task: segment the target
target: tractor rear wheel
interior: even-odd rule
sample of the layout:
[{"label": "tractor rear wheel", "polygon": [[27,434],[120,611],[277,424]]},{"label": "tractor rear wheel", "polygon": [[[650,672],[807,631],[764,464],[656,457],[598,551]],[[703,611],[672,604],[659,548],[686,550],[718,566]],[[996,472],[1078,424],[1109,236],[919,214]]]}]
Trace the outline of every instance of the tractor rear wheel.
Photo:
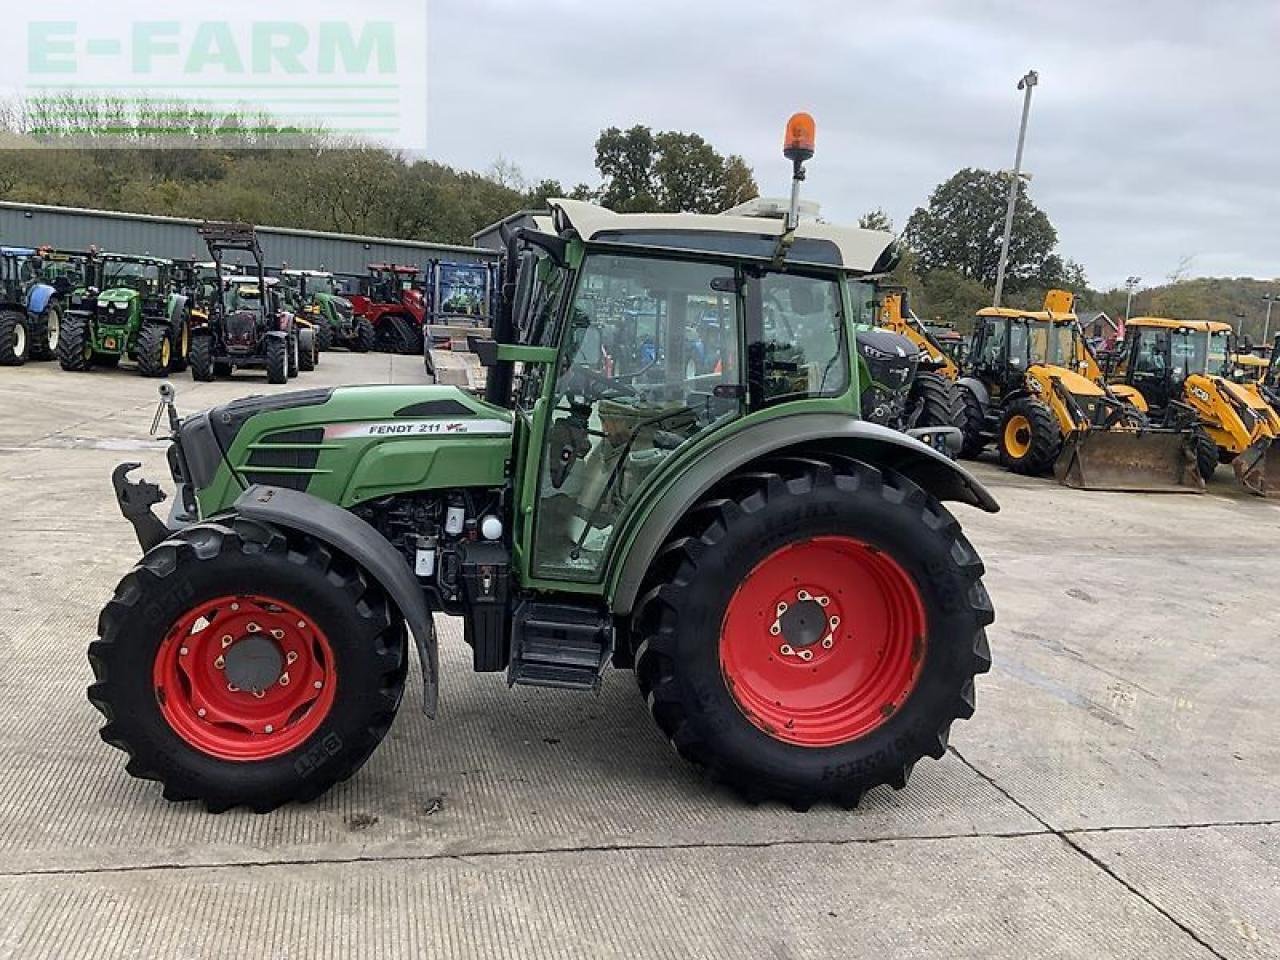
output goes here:
[{"label": "tractor rear wheel", "polygon": [[299,375],[300,369],[300,353],[299,332],[295,330],[288,338],[287,367],[287,377],[292,380]]},{"label": "tractor rear wheel", "polygon": [[0,311],[0,366],[22,366],[30,357],[30,339],[24,315],[17,311]]},{"label": "tractor rear wheel", "polygon": [[321,353],[331,350],[333,345],[333,330],[331,325],[326,319],[321,319],[316,328],[316,335],[317,351]]},{"label": "tractor rear wheel", "polygon": [[215,378],[215,366],[212,355],[213,349],[213,341],[211,336],[201,335],[194,338],[191,343],[188,357],[192,379],[198,382],[212,382]]},{"label": "tractor rear wheel", "polygon": [[43,331],[42,336],[33,338],[30,349],[30,358],[34,360],[45,361],[57,359],[58,353],[58,345],[61,328],[61,312],[55,304],[50,304],[43,317]]},{"label": "tractor rear wheel", "polygon": [[312,372],[315,368],[317,359],[316,342],[316,331],[312,328],[307,328],[299,331],[298,338],[298,369],[303,372]]},{"label": "tractor rear wheel", "polygon": [[917,404],[921,404],[921,410],[916,422],[915,427],[958,427],[963,432],[966,422],[966,406],[960,387],[953,381],[934,372],[923,372],[917,374],[911,390],[910,401],[913,407]]},{"label": "tractor rear wheel", "polygon": [[352,348],[355,352],[364,353],[373,351],[376,341],[376,332],[372,324],[368,319],[363,318],[357,321]]},{"label": "tractor rear wheel", "polygon": [[972,390],[960,383],[958,387],[962,408],[962,421],[958,425],[962,429],[963,438],[961,457],[968,459],[973,459],[979,456],[988,443],[985,434],[986,424],[985,407],[983,403]]},{"label": "tractor rear wheel", "polygon": [[681,754],[753,801],[776,799],[802,809],[820,800],[854,807],[867,789],[883,784],[903,788],[913,765],[923,756],[943,757],[951,724],[974,713],[974,677],[991,666],[984,629],[994,616],[981,580],[984,566],[955,521],[938,502],[901,475],[852,460],[829,457],[767,461],[757,471],[734,475],[682,520],[650,571],[647,589],[633,620],[636,676],[656,723]]},{"label": "tractor rear wheel", "polygon": [[289,345],[286,339],[275,337],[268,337],[264,346],[267,381],[272,384],[284,384],[288,382],[289,350]]},{"label": "tractor rear wheel", "polygon": [[166,376],[170,371],[173,360],[173,344],[170,331],[167,326],[145,325],[138,334],[136,357],[139,371],[144,377],[157,378]]},{"label": "tractor rear wheel", "polygon": [[106,742],[130,754],[126,770],[135,777],[160,781],[169,801],[200,799],[215,813],[243,803],[261,814],[288,802],[310,800],[357,771],[389,730],[403,691],[407,662],[404,624],[377,583],[353,562],[308,538],[237,519],[188,528],[146,555],[121,582],[99,619],[100,637],[88,649],[96,681],[87,695],[108,721],[100,733]]},{"label": "tractor rear wheel", "polygon": [[81,372],[89,370],[95,361],[95,355],[90,334],[90,322],[85,316],[68,316],[63,320],[60,332],[58,358],[63,371]]},{"label": "tractor rear wheel", "polygon": [[1002,419],[997,438],[997,444],[1002,465],[1011,472],[1029,476],[1043,475],[1051,471],[1061,449],[1062,441],[1061,432],[1050,408],[1041,401],[1028,397],[1010,401]]},{"label": "tractor rear wheel", "polygon": [[1216,472],[1219,462],[1219,451],[1216,444],[1203,429],[1196,427],[1194,431],[1194,439],[1196,454],[1197,469],[1202,479],[1206,482],[1210,481]]}]

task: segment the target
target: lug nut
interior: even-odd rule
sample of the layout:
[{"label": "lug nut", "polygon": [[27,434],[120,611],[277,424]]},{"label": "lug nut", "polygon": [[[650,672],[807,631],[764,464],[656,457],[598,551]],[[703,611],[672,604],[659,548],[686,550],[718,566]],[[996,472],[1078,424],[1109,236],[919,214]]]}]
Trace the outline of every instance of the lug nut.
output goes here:
[{"label": "lug nut", "polygon": [[304,620],[297,621],[297,625],[299,629],[306,629],[306,624]]},{"label": "lug nut", "polygon": [[318,680],[313,683],[314,688],[318,690],[323,688],[323,682]]},{"label": "lug nut", "polygon": [[214,664],[215,668],[220,670],[224,669],[225,665],[225,658],[222,656],[220,656],[215,659]]},{"label": "lug nut", "polygon": [[239,604],[233,602],[230,606],[231,611],[237,611],[241,608]]},{"label": "lug nut", "polygon": [[250,633],[258,633],[261,629],[259,625],[255,622],[250,621],[246,626],[246,630]]},{"label": "lug nut", "polygon": [[224,635],[221,639],[221,644],[224,649],[230,646],[233,642],[233,638],[229,635]]},{"label": "lug nut", "polygon": [[264,729],[265,729],[265,733],[270,734],[274,733],[274,728],[272,724],[267,724]]},{"label": "lug nut", "polygon": [[283,630],[279,629],[272,629],[271,632],[272,637],[277,640],[282,640],[285,635]]},{"label": "lug nut", "polygon": [[286,672],[281,675],[278,682],[282,686],[288,686],[290,682],[289,674]]},{"label": "lug nut", "polygon": [[203,718],[205,717],[207,712],[205,708],[198,708],[197,713],[198,717]]},{"label": "lug nut", "polygon": [[189,651],[187,647],[182,646],[179,651],[180,656],[187,656]]},{"label": "lug nut", "polygon": [[292,664],[297,661],[298,657],[298,653],[294,651],[289,651],[286,655],[287,664]]}]

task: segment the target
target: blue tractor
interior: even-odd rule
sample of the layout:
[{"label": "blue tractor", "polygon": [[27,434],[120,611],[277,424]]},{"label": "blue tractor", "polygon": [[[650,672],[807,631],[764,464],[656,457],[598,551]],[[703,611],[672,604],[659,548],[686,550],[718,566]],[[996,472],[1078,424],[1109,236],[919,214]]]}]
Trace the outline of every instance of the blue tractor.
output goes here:
[{"label": "blue tractor", "polygon": [[20,366],[28,360],[53,360],[56,356],[61,326],[62,300],[56,288],[41,280],[42,258],[38,251],[30,248],[0,247],[0,366]]}]

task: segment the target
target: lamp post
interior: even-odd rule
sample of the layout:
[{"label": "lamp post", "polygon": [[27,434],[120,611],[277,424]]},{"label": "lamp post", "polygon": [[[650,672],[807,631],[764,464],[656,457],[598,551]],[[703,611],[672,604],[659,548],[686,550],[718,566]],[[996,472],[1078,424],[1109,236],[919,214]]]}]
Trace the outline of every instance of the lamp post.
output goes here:
[{"label": "lamp post", "polygon": [[1017,89],[1024,91],[1024,100],[1016,152],[1014,169],[1010,180],[1009,195],[993,305],[999,307],[1001,303],[1018,192],[1021,175],[1021,167],[1033,88],[1038,84],[1038,73],[1031,69],[1020,79]]},{"label": "lamp post", "polygon": [[1125,319],[1126,326],[1128,324],[1131,314],[1131,306],[1135,288],[1141,282],[1141,277],[1135,276],[1131,276],[1126,279],[1127,294]]},{"label": "lamp post", "polygon": [[1278,300],[1280,300],[1280,294],[1264,294],[1262,298],[1266,305],[1266,309],[1263,339],[1262,341],[1264,345],[1270,347],[1270,322],[1272,305]]}]

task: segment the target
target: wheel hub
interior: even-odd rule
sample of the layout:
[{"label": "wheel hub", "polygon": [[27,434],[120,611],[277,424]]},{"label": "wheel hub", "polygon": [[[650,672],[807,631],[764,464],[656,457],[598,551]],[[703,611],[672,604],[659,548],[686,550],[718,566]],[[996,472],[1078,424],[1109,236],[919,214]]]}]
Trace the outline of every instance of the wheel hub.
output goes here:
[{"label": "wheel hub", "polygon": [[923,663],[926,631],[923,601],[910,575],[886,553],[850,537],[827,536],[794,543],[763,559],[739,585],[726,610],[721,629],[720,660],[726,687],[746,718],[772,738],[801,746],[830,746],[862,737],[886,723],[913,691]]},{"label": "wheel hub", "polygon": [[240,690],[255,693],[261,693],[279,681],[286,660],[274,641],[260,634],[250,634],[232,644],[223,655],[224,664],[223,669],[229,683]]}]

